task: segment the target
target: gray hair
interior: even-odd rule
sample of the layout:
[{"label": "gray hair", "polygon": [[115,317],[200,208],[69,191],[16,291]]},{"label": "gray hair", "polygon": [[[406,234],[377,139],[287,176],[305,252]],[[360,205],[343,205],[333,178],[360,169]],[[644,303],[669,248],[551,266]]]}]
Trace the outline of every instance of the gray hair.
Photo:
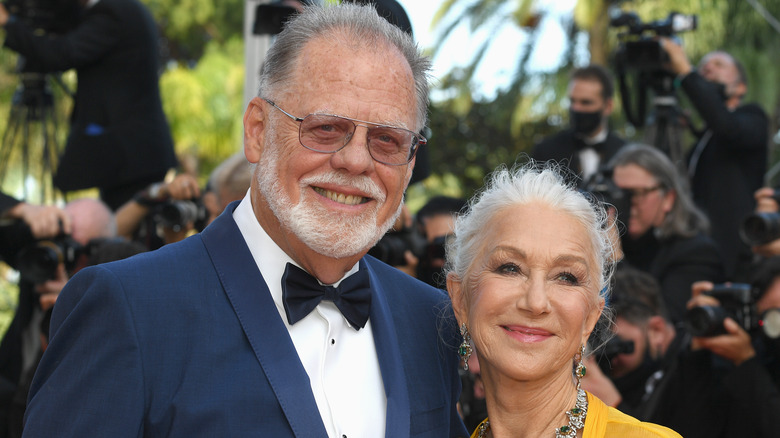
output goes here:
[{"label": "gray hair", "polygon": [[314,39],[326,36],[333,37],[342,43],[373,52],[388,45],[397,49],[404,57],[410,66],[415,82],[417,105],[416,120],[420,129],[425,126],[427,119],[428,93],[429,89],[428,77],[431,66],[430,60],[422,55],[413,38],[378,15],[374,7],[345,3],[339,5],[321,6],[309,6],[287,23],[268,51],[261,71],[258,95],[265,97],[276,87],[288,87],[294,73],[295,62],[299,57],[305,45]]},{"label": "gray hair", "polygon": [[[212,172],[210,176],[209,182],[220,203],[224,204],[228,201],[235,199],[240,199],[245,195],[251,184],[253,170],[246,158],[242,150],[230,156],[218,165]],[[230,199],[222,199],[224,189]]]},{"label": "gray hair", "polygon": [[607,210],[600,204],[565,181],[558,164],[545,164],[541,165],[532,161],[509,170],[502,166],[494,172],[481,192],[470,200],[467,212],[456,219],[453,238],[449,240],[446,252],[446,273],[452,272],[462,280],[467,282],[469,271],[477,255],[485,226],[493,217],[504,209],[536,202],[541,202],[574,218],[582,224],[589,235],[600,276],[598,286],[602,296],[606,297],[616,260],[614,236],[618,236],[609,229],[615,225],[608,219]]},{"label": "gray hair", "polygon": [[654,147],[643,144],[636,143],[623,146],[607,165],[611,169],[621,166],[633,164],[642,168],[652,175],[665,194],[673,190],[676,195],[674,204],[660,226],[656,230],[656,237],[663,239],[676,236],[685,237],[691,237],[701,233],[707,233],[709,229],[709,221],[703,212],[696,207],[690,194],[686,180],[681,176],[680,172],[666,154]]}]

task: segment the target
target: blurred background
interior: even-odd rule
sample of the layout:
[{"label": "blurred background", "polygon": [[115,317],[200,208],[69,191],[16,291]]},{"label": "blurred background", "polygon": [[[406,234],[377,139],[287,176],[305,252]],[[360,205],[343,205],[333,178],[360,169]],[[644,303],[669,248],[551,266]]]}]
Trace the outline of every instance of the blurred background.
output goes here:
[{"label": "blurred background", "polygon": [[[617,12],[632,12],[641,23],[664,22],[671,12],[697,16],[695,29],[675,32],[693,63],[710,50],[724,49],[744,63],[750,83],[747,101],[758,102],[770,117],[770,170],[766,176],[767,184],[776,185],[780,116],[780,0],[654,0],[632,1],[583,0],[400,0],[416,39],[435,61],[430,111],[427,176],[409,187],[406,203],[412,215],[437,194],[466,199],[481,185],[486,174],[499,165],[522,161],[540,139],[566,127],[568,116],[567,87],[571,70],[593,62],[614,68],[616,53],[625,42],[626,26],[609,21]],[[181,165],[204,185],[215,167],[242,147],[242,116],[264,48],[274,39],[272,33],[253,34],[255,6],[278,2],[243,0],[140,0],[151,10],[160,30],[159,50],[163,60],[160,83],[163,104]],[[76,72],[66,71],[45,85],[51,94],[51,132],[39,139],[34,120],[25,147],[14,146],[10,154],[0,156],[7,170],[0,184],[4,192],[39,203],[62,202],[48,190],[47,161],[42,152],[43,144],[64,146],[73,101],[69,93],[76,88]],[[3,48],[0,52],[0,136],[5,146],[12,141],[8,117],[20,85],[16,53]],[[648,99],[643,120],[629,120],[623,108],[625,95],[618,90],[609,126],[625,139],[643,139],[647,119],[654,115],[652,99]],[[15,286],[0,281],[0,332],[10,320],[15,306]],[[651,86],[634,83],[627,91],[635,96],[653,91]],[[674,93],[684,111],[690,108],[683,93]],[[682,145],[691,145],[694,137],[686,131]]]}]

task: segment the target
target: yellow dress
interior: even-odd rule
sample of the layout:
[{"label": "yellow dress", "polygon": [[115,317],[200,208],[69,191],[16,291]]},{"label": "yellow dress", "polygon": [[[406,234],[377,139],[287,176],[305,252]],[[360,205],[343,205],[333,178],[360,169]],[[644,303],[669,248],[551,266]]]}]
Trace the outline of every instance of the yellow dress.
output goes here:
[{"label": "yellow dress", "polygon": [[[634,438],[682,438],[678,433],[666,427],[652,423],[642,422],[614,408],[608,406],[592,394],[587,393],[588,401],[587,414],[583,430],[583,438],[621,438],[625,437]],[[479,425],[472,434],[471,438],[478,438]],[[555,433],[551,433],[552,438]]]}]

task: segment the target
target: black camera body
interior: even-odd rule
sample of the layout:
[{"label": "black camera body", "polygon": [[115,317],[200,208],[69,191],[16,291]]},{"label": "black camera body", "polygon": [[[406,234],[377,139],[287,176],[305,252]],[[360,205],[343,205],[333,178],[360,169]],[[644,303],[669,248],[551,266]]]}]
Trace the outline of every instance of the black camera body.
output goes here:
[{"label": "black camera body", "polygon": [[74,240],[68,235],[63,234],[52,239],[36,241],[24,247],[18,252],[15,265],[22,279],[37,284],[43,283],[56,278],[56,274],[59,263],[64,263],[67,272],[73,272],[80,255],[86,254],[86,248]]},{"label": "black camera body", "polygon": [[179,231],[185,228],[186,225],[192,223],[196,230],[201,231],[205,228],[206,222],[209,216],[209,212],[200,198],[188,200],[169,200],[158,205],[156,208],[154,216],[156,222],[175,231]]},{"label": "black camera body", "polygon": [[[740,236],[743,242],[750,246],[762,245],[778,239],[780,239],[780,213],[776,212],[754,212],[744,218],[739,230]],[[780,205],[780,190],[776,189],[772,197]]]},{"label": "black camera body", "polygon": [[404,253],[408,250],[418,258],[422,256],[426,250],[427,243],[424,237],[417,232],[414,228],[409,227],[398,231],[392,231],[383,236],[377,244],[369,250],[368,254],[373,256],[391,266],[403,266],[407,264]]},{"label": "black camera body", "polygon": [[67,32],[75,27],[79,14],[79,6],[77,0],[9,0],[4,4],[10,13],[20,18],[24,23],[33,28],[47,33],[62,34]]},{"label": "black camera body", "polygon": [[671,12],[666,19],[643,23],[635,13],[616,10],[610,18],[610,27],[627,28],[626,32],[620,36],[621,43],[616,54],[616,60],[629,70],[646,71],[658,71],[663,70],[663,64],[668,61],[668,57],[657,38],[658,36],[673,37],[680,32],[696,30],[698,20],[696,15],[685,15],[675,12]]},{"label": "black camera body", "polygon": [[730,317],[749,333],[754,333],[759,327],[759,316],[755,304],[757,293],[751,285],[740,283],[714,285],[712,290],[706,292],[706,294],[715,298],[720,302],[720,306],[700,306],[688,310],[685,317],[685,325],[688,331],[692,336],[709,337],[721,335],[726,333],[723,323],[726,317]]},{"label": "black camera body", "polygon": [[606,206],[611,206],[615,208],[617,215],[617,219],[619,226],[626,226],[630,217],[631,199],[632,195],[631,191],[620,188],[613,182],[611,169],[602,168],[587,181],[583,186],[583,191]]}]

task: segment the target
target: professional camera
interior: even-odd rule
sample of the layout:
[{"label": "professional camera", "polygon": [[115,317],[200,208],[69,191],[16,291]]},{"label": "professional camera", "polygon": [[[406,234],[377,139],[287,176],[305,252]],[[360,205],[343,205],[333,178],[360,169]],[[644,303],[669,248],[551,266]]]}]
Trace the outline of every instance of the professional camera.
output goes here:
[{"label": "professional camera", "polygon": [[[668,55],[663,49],[658,37],[675,37],[677,33],[696,29],[698,18],[694,15],[684,15],[672,11],[665,20],[643,23],[635,13],[622,11],[618,8],[611,8],[610,27],[627,29],[618,36],[619,44],[614,55],[614,65],[626,118],[634,127],[643,127],[645,123],[648,91],[652,89],[655,94],[655,106],[663,110],[659,114],[661,124],[672,122],[676,102],[674,81],[675,76],[663,67],[668,61]],[[677,149],[680,145],[674,146],[663,145],[661,149]],[[629,72],[636,73],[633,81],[628,79]],[[630,90],[632,82],[635,90]]]},{"label": "professional camera", "polygon": [[631,200],[631,192],[618,187],[614,182],[612,178],[612,170],[607,168],[602,168],[587,181],[584,185],[584,191],[603,204],[614,207],[617,213],[617,220],[620,227],[625,226],[628,222],[630,216]]},{"label": "professional camera", "polygon": [[75,26],[79,12],[78,1],[74,0],[8,0],[5,5],[9,12],[18,17],[29,26],[47,33],[62,34],[70,30]]},{"label": "professional camera", "polygon": [[[769,213],[761,213],[758,212],[750,214],[744,218],[739,230],[741,239],[749,246],[753,246],[765,244],[780,238],[780,213],[775,212]],[[780,190],[775,190],[772,198],[780,205]]]},{"label": "professional camera", "polygon": [[617,356],[620,354],[632,354],[635,350],[635,345],[633,340],[624,340],[616,336],[613,336],[603,345],[598,348],[594,353],[594,357],[596,357],[598,362],[608,364]]},{"label": "professional camera", "polygon": [[620,62],[626,69],[642,71],[658,71],[663,70],[663,64],[668,61],[668,56],[662,48],[661,44],[656,37],[661,36],[672,37],[681,32],[695,30],[697,26],[697,17],[693,15],[685,15],[675,12],[671,12],[666,19],[647,23],[642,23],[641,19],[633,12],[625,12],[618,9],[613,9],[610,19],[610,26],[621,28],[626,27],[627,31],[619,36],[621,43],[616,54],[616,62]]},{"label": "professional camera", "polygon": [[186,225],[191,223],[197,231],[201,231],[205,228],[206,222],[209,216],[207,209],[200,198],[189,200],[169,200],[157,206],[155,213],[155,221],[165,227],[178,231],[182,230]]},{"label": "professional camera", "polygon": [[42,283],[56,278],[56,274],[59,263],[64,263],[67,272],[72,272],[81,254],[86,254],[86,248],[74,240],[68,235],[63,234],[52,239],[36,241],[20,250],[16,258],[16,268],[19,272],[22,279],[37,284]]},{"label": "professional camera", "polygon": [[418,259],[424,253],[427,243],[423,236],[418,233],[413,227],[407,227],[401,230],[388,232],[374,247],[369,250],[368,254],[373,256],[391,266],[403,266],[407,264],[405,257],[405,252],[409,249]]},{"label": "professional camera", "polygon": [[712,290],[704,293],[715,298],[720,302],[720,306],[700,306],[688,310],[685,317],[685,325],[689,333],[694,336],[707,337],[717,336],[726,333],[723,323],[725,318],[729,317],[736,321],[741,327],[749,333],[755,332],[759,325],[759,320],[755,304],[757,293],[749,284],[735,283],[715,285]]}]

